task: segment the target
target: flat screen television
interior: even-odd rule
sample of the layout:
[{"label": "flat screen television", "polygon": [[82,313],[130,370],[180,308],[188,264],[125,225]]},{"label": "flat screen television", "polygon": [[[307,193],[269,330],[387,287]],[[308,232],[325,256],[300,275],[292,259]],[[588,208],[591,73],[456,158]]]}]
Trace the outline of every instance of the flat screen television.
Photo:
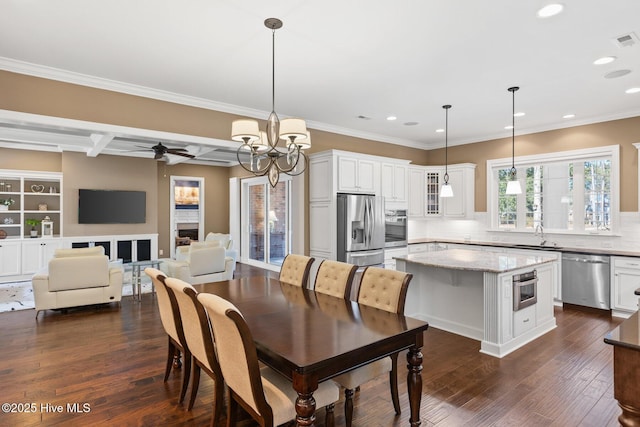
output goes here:
[{"label": "flat screen television", "polygon": [[141,191],[108,190],[86,189],[79,189],[79,198],[78,221],[81,224],[109,224],[142,223],[146,223],[146,192]]}]

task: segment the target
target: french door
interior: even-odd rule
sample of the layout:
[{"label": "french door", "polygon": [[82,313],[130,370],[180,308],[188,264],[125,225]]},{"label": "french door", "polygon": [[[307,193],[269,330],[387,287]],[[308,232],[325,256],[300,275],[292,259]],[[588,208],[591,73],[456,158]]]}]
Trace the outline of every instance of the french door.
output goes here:
[{"label": "french door", "polygon": [[271,187],[266,177],[251,178],[243,180],[242,191],[243,233],[243,247],[247,263],[272,269],[281,266],[285,256],[290,252],[291,244],[291,180],[289,176],[281,176],[280,180],[275,188]]}]

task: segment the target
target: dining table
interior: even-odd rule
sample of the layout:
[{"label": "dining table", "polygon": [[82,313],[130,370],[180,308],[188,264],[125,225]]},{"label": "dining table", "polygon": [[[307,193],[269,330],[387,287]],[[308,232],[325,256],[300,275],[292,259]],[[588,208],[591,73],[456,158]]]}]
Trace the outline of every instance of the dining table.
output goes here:
[{"label": "dining table", "polygon": [[420,426],[420,405],[422,388],[423,336],[428,327],[428,323],[402,314],[392,313],[352,301],[315,292],[309,289],[288,284],[268,276],[250,276],[225,281],[193,285],[198,292],[215,294],[229,301],[237,307],[242,314],[252,334],[260,361],[289,379],[298,395],[295,404],[297,426],[314,426],[316,405],[313,395],[319,383],[382,358],[407,350],[407,384],[410,407],[410,426]]}]

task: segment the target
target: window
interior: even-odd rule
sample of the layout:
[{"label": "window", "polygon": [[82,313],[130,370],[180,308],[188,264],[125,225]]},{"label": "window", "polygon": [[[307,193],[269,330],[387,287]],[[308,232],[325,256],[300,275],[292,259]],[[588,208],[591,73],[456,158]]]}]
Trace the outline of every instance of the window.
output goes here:
[{"label": "window", "polygon": [[506,195],[506,188],[510,175],[510,159],[492,160],[487,162],[487,170],[491,172],[488,182],[488,205],[492,228],[507,231],[533,231],[542,226],[548,231],[579,233],[606,233],[615,230],[618,210],[619,166],[619,146],[610,146],[594,149],[579,150],[516,158],[516,166],[523,193],[519,195]]}]

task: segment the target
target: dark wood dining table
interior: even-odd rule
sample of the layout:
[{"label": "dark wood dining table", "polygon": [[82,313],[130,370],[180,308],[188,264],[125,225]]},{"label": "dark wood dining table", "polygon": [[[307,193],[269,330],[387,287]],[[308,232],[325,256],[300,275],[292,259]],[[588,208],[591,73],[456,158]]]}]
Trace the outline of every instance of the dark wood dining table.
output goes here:
[{"label": "dark wood dining table", "polygon": [[429,328],[427,322],[377,309],[351,301],[322,294],[303,288],[283,283],[276,279],[263,276],[253,276],[219,282],[195,285],[196,291],[215,294],[232,302],[242,313],[252,333],[260,361],[287,377],[298,394],[295,406],[297,415],[296,426],[314,426],[316,408],[313,393],[321,382],[371,362],[407,349],[407,379],[410,407],[410,426],[421,425],[420,414],[423,333]]}]

